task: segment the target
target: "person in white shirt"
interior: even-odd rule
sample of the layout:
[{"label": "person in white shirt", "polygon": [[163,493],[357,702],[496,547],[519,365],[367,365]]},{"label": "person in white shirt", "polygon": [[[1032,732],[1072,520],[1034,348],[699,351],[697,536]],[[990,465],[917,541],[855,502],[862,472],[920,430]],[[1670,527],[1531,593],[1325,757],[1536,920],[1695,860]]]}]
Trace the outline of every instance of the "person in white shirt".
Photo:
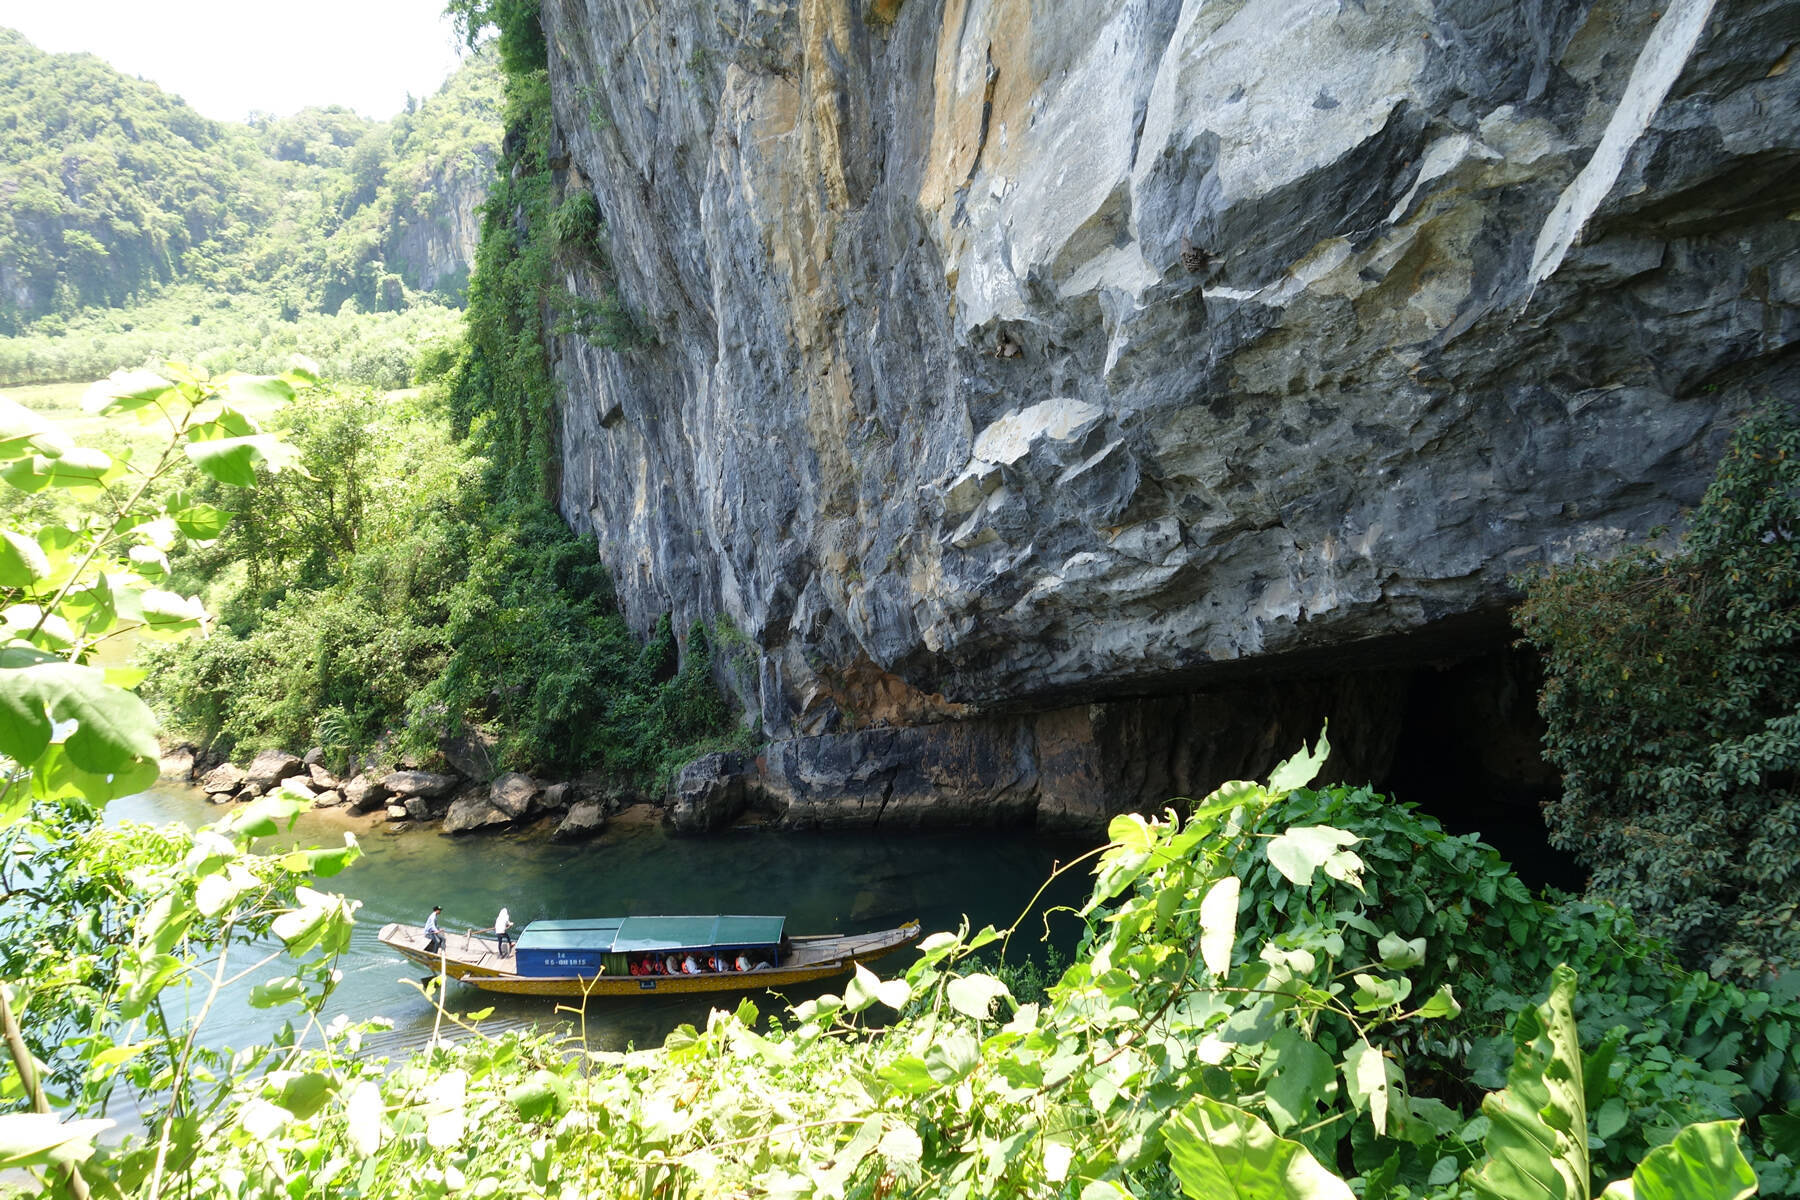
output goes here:
[{"label": "person in white shirt", "polygon": [[436,953],[442,950],[446,941],[439,928],[438,919],[441,912],[441,906],[434,906],[423,927],[427,951]]},{"label": "person in white shirt", "polygon": [[495,923],[494,929],[496,938],[497,951],[502,957],[510,954],[515,944],[509,933],[511,923],[508,909],[503,906],[499,911]]}]

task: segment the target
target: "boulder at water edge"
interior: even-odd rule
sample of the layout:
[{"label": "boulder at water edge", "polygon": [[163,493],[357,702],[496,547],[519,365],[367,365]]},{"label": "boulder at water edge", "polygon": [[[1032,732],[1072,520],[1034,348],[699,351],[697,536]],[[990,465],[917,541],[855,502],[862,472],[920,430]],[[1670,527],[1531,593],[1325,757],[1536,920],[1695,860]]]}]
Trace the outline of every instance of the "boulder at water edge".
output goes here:
[{"label": "boulder at water edge", "polygon": [[443,831],[449,833],[460,833],[510,824],[512,818],[492,804],[487,788],[476,787],[465,791],[452,802],[443,822]]},{"label": "boulder at water edge", "polygon": [[603,809],[599,803],[592,801],[584,801],[574,805],[552,833],[551,838],[552,843],[570,843],[588,840],[602,831],[606,824]]},{"label": "boulder at water edge", "polygon": [[224,763],[208,772],[201,780],[201,789],[209,795],[216,798],[221,796],[228,799],[244,785],[245,773],[242,768],[230,763]]},{"label": "boulder at water edge", "polygon": [[496,778],[489,789],[489,799],[491,804],[512,819],[523,819],[539,809],[545,786],[528,776],[517,772],[507,772]]},{"label": "boulder at water edge", "polygon": [[419,796],[432,799],[448,795],[459,783],[457,776],[414,770],[403,770],[390,773],[381,780],[381,785],[390,793],[397,796]]},{"label": "boulder at water edge", "polygon": [[342,787],[345,801],[352,811],[359,814],[374,811],[385,803],[388,793],[379,780],[365,774],[358,774]]},{"label": "boulder at water edge", "polygon": [[272,790],[286,778],[303,773],[304,766],[298,757],[282,750],[268,749],[258,753],[246,772],[245,783],[258,787],[264,794]]}]

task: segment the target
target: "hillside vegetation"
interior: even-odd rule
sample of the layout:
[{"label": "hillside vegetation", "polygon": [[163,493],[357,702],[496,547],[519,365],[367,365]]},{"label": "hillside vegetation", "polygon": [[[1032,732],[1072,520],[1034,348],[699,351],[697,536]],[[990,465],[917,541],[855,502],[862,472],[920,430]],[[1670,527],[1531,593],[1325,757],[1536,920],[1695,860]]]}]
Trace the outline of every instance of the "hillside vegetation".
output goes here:
[{"label": "hillside vegetation", "polygon": [[124,76],[91,55],[46,54],[14,31],[0,30],[0,213],[0,332],[14,339],[0,358],[0,383],[100,376],[119,363],[263,344],[271,325],[315,315],[346,316],[460,305],[475,233],[474,214],[488,186],[500,142],[498,69],[489,57],[475,54],[440,90],[389,121],[371,121],[343,108],[313,109],[241,125],[211,121],[151,83]]}]

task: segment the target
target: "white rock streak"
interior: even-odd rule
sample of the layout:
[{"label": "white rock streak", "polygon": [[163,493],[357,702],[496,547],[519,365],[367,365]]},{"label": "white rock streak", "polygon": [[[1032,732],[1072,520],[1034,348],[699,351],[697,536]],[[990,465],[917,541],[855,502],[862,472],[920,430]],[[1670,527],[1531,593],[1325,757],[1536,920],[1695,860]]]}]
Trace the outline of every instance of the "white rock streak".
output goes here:
[{"label": "white rock streak", "polygon": [[1587,222],[1615,184],[1632,147],[1643,134],[1687,62],[1712,11],[1715,0],[1672,0],[1645,42],[1618,105],[1592,158],[1561,195],[1537,237],[1530,282],[1534,286],[1556,272]]}]

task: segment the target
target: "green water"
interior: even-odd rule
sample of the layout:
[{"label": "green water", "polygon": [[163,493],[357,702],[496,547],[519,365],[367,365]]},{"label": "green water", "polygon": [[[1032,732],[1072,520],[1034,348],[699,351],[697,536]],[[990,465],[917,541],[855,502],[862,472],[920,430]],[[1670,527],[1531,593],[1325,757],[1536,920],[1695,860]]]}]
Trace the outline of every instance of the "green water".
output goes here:
[{"label": "green water", "polygon": [[[970,924],[1004,927],[1016,921],[1054,869],[1089,849],[1090,844],[995,832],[814,834],[744,831],[700,839],[670,837],[656,828],[611,832],[585,846],[552,846],[542,834],[450,837],[428,828],[393,833],[380,823],[355,823],[364,857],[322,885],[361,901],[357,929],[325,1016],[389,1017],[395,1030],[372,1040],[375,1051],[401,1051],[429,1039],[438,1014],[413,984],[424,972],[379,944],[375,935],[390,920],[422,924],[433,903],[444,906],[441,923],[454,940],[470,927],[489,927],[503,904],[517,927],[541,918],[726,912],[785,915],[790,933],[850,932],[891,927],[917,916],[927,932]],[[589,1044],[602,1048],[655,1045],[682,1022],[702,1022],[714,1002],[703,998],[635,997],[590,1001],[585,1019]],[[573,1023],[550,999],[491,995],[455,983],[446,998],[449,1010],[467,1012],[493,1006],[486,1028]],[[113,803],[107,821],[202,824],[222,814],[191,791],[170,788]],[[283,1019],[242,1003],[252,982],[282,973],[273,965],[216,1008],[205,1026],[205,1039],[214,1045],[242,1045],[270,1034]],[[1090,880],[1082,867],[1058,883],[1025,922],[1009,956],[1040,953],[1046,905],[1079,903]],[[266,840],[261,848],[342,844],[343,817],[303,815],[292,834]],[[1051,918],[1052,933],[1065,951],[1077,931],[1067,914]],[[842,987],[842,980],[791,992],[794,1001]],[[874,964],[884,974],[904,968],[906,955]]]}]

